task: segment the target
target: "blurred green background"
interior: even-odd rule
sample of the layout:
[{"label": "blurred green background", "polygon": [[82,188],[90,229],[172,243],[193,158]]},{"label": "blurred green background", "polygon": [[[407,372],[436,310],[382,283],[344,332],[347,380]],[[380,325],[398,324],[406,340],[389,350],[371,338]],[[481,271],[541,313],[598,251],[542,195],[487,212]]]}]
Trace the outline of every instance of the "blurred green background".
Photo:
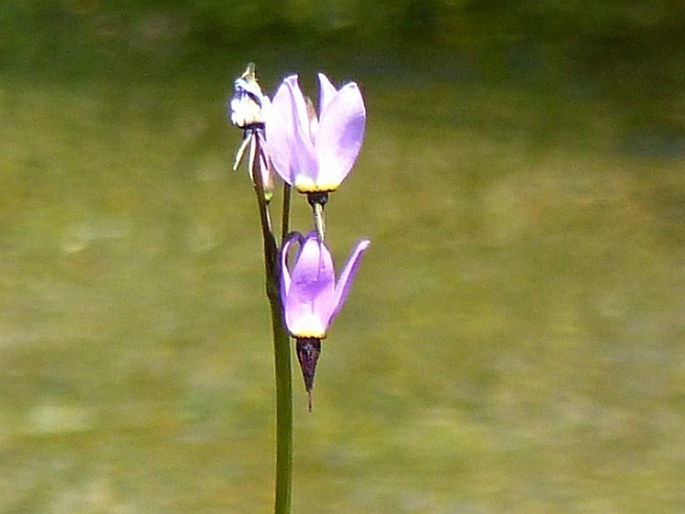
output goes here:
[{"label": "blurred green background", "polygon": [[[247,61],[257,61],[263,88],[271,93],[285,74],[298,71],[304,88],[315,96],[315,72],[324,71],[336,82],[354,79],[363,87],[369,116],[365,146],[354,172],[327,207],[330,242],[339,264],[360,235],[373,240],[350,296],[325,343],[317,375],[314,413],[308,414],[299,371],[295,375],[294,513],[680,513],[685,511],[685,193],[685,3],[670,0],[640,2],[420,0],[347,1],[24,0],[0,6],[0,478],[0,513],[250,513],[271,511],[274,455],[273,366],[255,201],[245,172],[228,173],[241,134],[225,120],[225,102]],[[310,224],[305,203],[297,198],[294,224],[303,231]]]}]

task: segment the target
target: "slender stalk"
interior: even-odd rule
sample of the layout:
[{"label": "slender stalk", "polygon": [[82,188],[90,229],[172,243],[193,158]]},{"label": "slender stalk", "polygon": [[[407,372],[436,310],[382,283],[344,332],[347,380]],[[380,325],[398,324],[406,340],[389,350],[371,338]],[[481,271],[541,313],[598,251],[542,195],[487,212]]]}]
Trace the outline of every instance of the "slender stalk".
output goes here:
[{"label": "slender stalk", "polygon": [[276,476],[274,514],[289,514],[291,509],[292,473],[292,393],[290,351],[290,337],[284,326],[284,319],[280,291],[280,271],[278,263],[278,247],[271,228],[267,201],[264,195],[264,189],[261,172],[259,168],[260,144],[259,133],[254,133],[255,159],[250,159],[254,186],[258,202],[264,247],[266,282],[266,291],[270,306],[275,364],[276,396]]},{"label": "slender stalk", "polygon": [[284,182],[283,185],[283,199],[282,214],[281,237],[281,244],[288,235],[289,231],[290,211],[291,189],[290,185]]},{"label": "slender stalk", "polygon": [[[265,257],[274,257],[277,253],[277,249],[272,230],[270,216],[264,188],[263,179],[259,166],[261,149],[260,138],[260,133],[255,131],[251,136],[250,154],[248,164],[249,165],[257,198],[263,239],[265,246]],[[272,263],[268,258],[266,262],[270,266]],[[270,272],[267,268],[267,274]]]},{"label": "slender stalk", "polygon": [[292,469],[292,393],[289,334],[285,331],[282,325],[282,308],[277,308],[272,302],[272,322],[274,346],[276,385],[276,439],[277,443],[276,454],[275,514],[289,514],[291,509]]},{"label": "slender stalk", "polygon": [[313,204],[313,209],[315,225],[320,241],[324,242],[325,236],[325,221],[324,217],[323,204],[317,202]]}]

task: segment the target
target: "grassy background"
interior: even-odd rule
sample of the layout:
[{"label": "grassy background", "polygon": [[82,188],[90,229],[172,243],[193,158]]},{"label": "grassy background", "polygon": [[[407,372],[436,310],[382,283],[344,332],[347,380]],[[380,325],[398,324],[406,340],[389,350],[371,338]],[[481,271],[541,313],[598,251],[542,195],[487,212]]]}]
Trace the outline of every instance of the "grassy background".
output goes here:
[{"label": "grassy background", "polygon": [[[308,414],[299,376],[295,377],[295,512],[566,513],[677,513],[685,510],[685,364],[685,177],[685,101],[675,2],[649,2],[641,10],[596,8],[593,25],[582,1],[564,9],[522,2],[485,8],[474,2],[380,3],[373,14],[354,2],[284,3],[279,11],[264,3],[30,1],[0,9],[0,115],[4,129],[0,144],[0,501],[0,513],[268,512],[273,498],[273,374],[255,202],[245,174],[228,172],[240,134],[225,121],[225,102],[246,61],[257,60],[265,90],[272,91],[286,72],[300,71],[305,88],[314,92],[314,71],[325,70],[336,82],[354,78],[362,84],[369,113],[367,138],[358,166],[328,207],[331,248],[340,263],[360,235],[373,239],[348,302],[325,343],[317,379],[314,414]],[[294,223],[303,231],[309,225],[306,206],[298,203]]]}]

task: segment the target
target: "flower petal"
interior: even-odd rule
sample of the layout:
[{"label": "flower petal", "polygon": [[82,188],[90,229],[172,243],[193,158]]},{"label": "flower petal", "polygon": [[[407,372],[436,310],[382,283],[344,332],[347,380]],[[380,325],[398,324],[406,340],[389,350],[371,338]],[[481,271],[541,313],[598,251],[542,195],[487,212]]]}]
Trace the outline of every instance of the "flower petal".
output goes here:
[{"label": "flower petal", "polygon": [[286,78],[284,82],[290,91],[291,97],[291,108],[294,115],[296,143],[302,146],[301,150],[305,150],[309,154],[313,156],[314,150],[311,137],[309,111],[307,106],[307,102],[299,86],[297,74]]},{"label": "flower petal", "polygon": [[279,87],[266,113],[265,133],[268,151],[275,169],[284,181],[292,185],[294,180],[293,173],[297,166],[294,161],[294,156],[291,151],[295,137],[295,114],[292,109],[291,91],[285,82],[293,77],[297,80],[296,75],[286,79]]},{"label": "flower petal", "polygon": [[285,79],[277,91],[267,111],[266,128],[266,138],[268,150],[275,168],[281,177],[289,184],[294,185],[301,179],[311,182],[316,180],[317,168],[313,144],[311,138],[306,102],[297,82],[297,75],[291,75]]},{"label": "flower petal", "polygon": [[356,83],[348,83],[333,97],[322,112],[315,146],[315,150],[319,168],[317,179],[317,184],[322,191],[334,191],[350,171],[361,149],[365,128],[366,114],[362,96]]},{"label": "flower petal", "polygon": [[[284,300],[285,319],[289,332],[296,337],[310,337],[321,338],[325,337],[334,306],[335,277],[332,258],[327,248],[313,230],[305,238],[293,269],[289,277],[290,281]],[[284,286],[287,282],[281,281]]]},{"label": "flower petal", "polygon": [[320,104],[319,113],[323,113],[332,100],[338,92],[337,90],[329,80],[323,73],[319,73],[318,77],[320,85]]},{"label": "flower petal", "polygon": [[262,92],[261,88],[255,79],[253,74],[252,78],[241,76],[234,81],[234,86],[236,93],[249,95],[259,106],[261,106],[265,97]]},{"label": "flower petal", "polygon": [[354,247],[342,271],[335,287],[335,291],[332,310],[331,317],[337,315],[345,301],[362,256],[371,242],[367,239],[362,239]]},{"label": "flower petal", "polygon": [[[280,251],[281,277],[281,297],[284,304],[289,292],[292,282],[290,272],[288,268],[288,253],[289,255],[291,245],[296,242],[301,245],[302,241],[302,235],[298,232],[294,232],[288,236],[284,242]],[[295,258],[299,257],[299,253],[300,247],[298,254]]]},{"label": "flower petal", "polygon": [[291,109],[294,115],[294,127],[293,131],[294,137],[290,150],[292,155],[291,164],[295,166],[292,172],[293,184],[301,191],[301,184],[309,184],[317,182],[318,169],[314,147],[312,130],[316,131],[317,121],[311,122],[306,101],[297,81],[297,76],[287,78],[285,82],[291,92]]}]

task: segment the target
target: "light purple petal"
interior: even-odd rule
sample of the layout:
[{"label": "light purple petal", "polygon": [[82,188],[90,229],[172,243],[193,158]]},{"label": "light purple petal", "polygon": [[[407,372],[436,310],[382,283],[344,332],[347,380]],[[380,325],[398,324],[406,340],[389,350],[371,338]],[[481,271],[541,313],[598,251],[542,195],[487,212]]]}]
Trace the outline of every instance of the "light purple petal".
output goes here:
[{"label": "light purple petal", "polygon": [[[285,302],[291,286],[291,276],[288,267],[288,253],[289,255],[291,245],[296,242],[301,243],[301,234],[297,232],[294,232],[285,240],[280,252],[281,276],[281,297],[283,302]],[[300,247],[298,254],[295,258],[299,257],[299,253]]]},{"label": "light purple petal", "polygon": [[317,184],[321,190],[335,190],[350,171],[361,149],[365,128],[366,112],[361,94],[356,83],[349,83],[340,89],[322,112],[315,147],[319,170]]},{"label": "light purple petal", "polygon": [[345,301],[363,254],[369,246],[370,241],[366,239],[362,239],[354,247],[342,271],[335,287],[335,291],[331,316],[334,317],[340,310]]},{"label": "light purple petal", "polygon": [[305,100],[297,82],[297,75],[291,75],[285,79],[277,91],[267,111],[266,128],[266,135],[267,147],[276,171],[288,184],[295,185],[298,176],[304,175],[313,180],[317,169],[312,141],[311,140]]},{"label": "light purple petal", "polygon": [[306,152],[309,156],[313,156],[314,150],[310,128],[310,121],[307,107],[307,103],[297,81],[297,76],[293,75],[285,79],[285,83],[289,88],[291,95],[291,108],[294,115],[296,143],[300,146],[299,150]]},{"label": "light purple petal", "polygon": [[289,278],[290,282],[284,300],[285,319],[288,329],[293,336],[300,337],[314,337],[321,338],[325,337],[334,306],[335,282],[334,270],[332,258],[326,246],[320,242],[315,232],[311,232],[305,238],[300,251]]},{"label": "light purple petal", "polygon": [[278,88],[267,110],[265,128],[267,149],[275,169],[284,181],[292,185],[294,180],[294,171],[297,166],[291,149],[295,139],[295,114],[292,109],[291,91],[287,84],[288,79],[298,80],[295,75],[286,79]]},{"label": "light purple petal", "polygon": [[319,113],[323,113],[332,100],[338,92],[337,90],[329,80],[323,73],[319,73],[318,75],[320,86],[320,102]]},{"label": "light purple petal", "polygon": [[316,131],[318,124],[316,120],[310,120],[306,101],[297,81],[290,77],[285,81],[291,92],[291,109],[294,114],[294,139],[291,146],[291,163],[295,166],[292,172],[293,184],[301,193],[310,189],[312,184],[316,184],[318,171],[312,131]]}]

